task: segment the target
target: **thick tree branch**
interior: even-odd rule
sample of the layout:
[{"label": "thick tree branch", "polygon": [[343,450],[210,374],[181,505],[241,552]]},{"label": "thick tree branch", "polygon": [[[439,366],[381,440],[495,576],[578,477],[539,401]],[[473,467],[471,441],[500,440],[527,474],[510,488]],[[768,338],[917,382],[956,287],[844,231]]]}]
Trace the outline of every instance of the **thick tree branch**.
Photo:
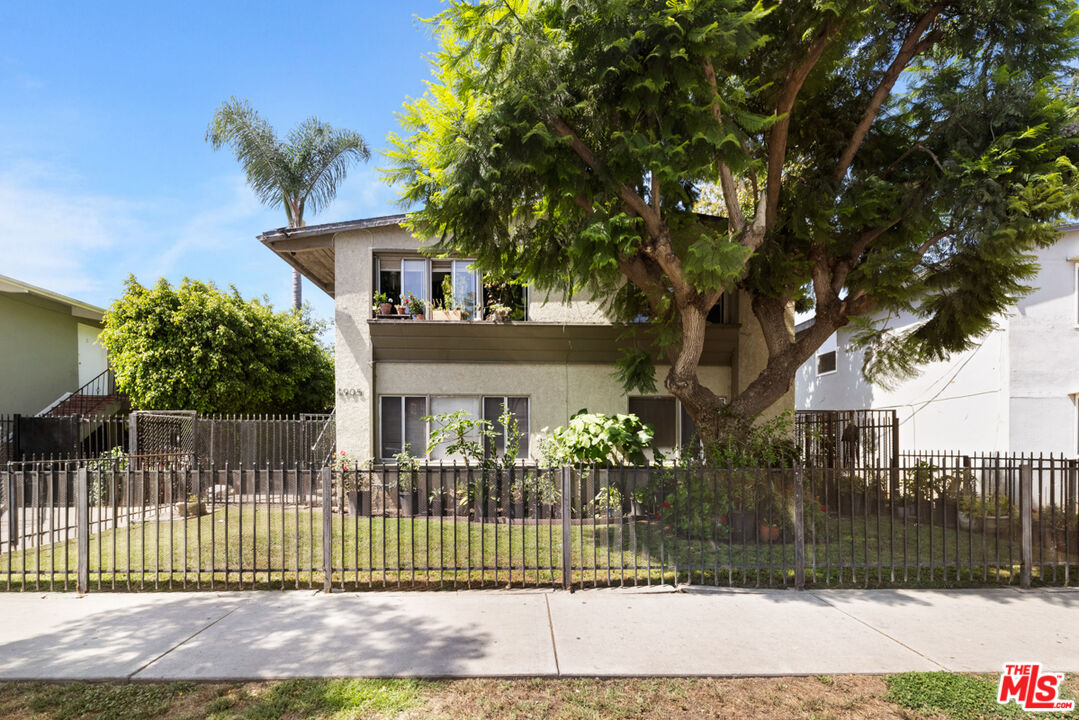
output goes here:
[{"label": "thick tree branch", "polygon": [[820,32],[810,45],[802,62],[788,74],[774,111],[778,118],[769,132],[766,187],[764,203],[758,206],[752,232],[763,234],[776,223],[779,199],[782,183],[782,173],[785,160],[792,108],[803,85],[809,74],[840,29],[840,21],[830,17]]},{"label": "thick tree branch", "polygon": [[551,123],[560,136],[570,139],[574,152],[606,182],[614,187],[620,198],[644,221],[650,235],[654,238],[659,236],[662,231],[662,224],[658,213],[653,211],[640,195],[627,185],[618,183],[611,178],[605,165],[579,137],[573,129],[560,116],[552,116]]},{"label": "thick tree branch", "polygon": [[915,24],[904,40],[896,55],[873,94],[869,104],[840,156],[834,175],[836,180],[841,179],[847,172],[886,99],[902,73],[916,55],[932,45],[937,37],[933,34],[923,39],[923,35],[945,7],[947,3],[939,3],[931,6],[927,11]]},{"label": "thick tree branch", "polygon": [[[745,219],[738,201],[734,179],[730,168],[717,153],[716,160],[720,178],[720,185],[728,215],[731,232],[735,235],[741,233],[745,226]],[[704,75],[713,93],[713,99],[711,104],[713,116],[717,126],[722,127],[722,113],[719,103],[718,84],[711,58],[706,58],[703,64]]]}]

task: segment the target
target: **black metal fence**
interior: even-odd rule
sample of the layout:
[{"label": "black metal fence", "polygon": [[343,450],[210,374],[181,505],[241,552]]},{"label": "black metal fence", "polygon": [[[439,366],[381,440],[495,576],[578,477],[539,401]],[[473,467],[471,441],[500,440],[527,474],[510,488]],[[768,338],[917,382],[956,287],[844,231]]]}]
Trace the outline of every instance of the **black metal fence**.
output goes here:
[{"label": "black metal fence", "polygon": [[200,415],[191,411],[148,411],[115,416],[78,415],[50,416],[0,415],[0,463],[46,459],[98,459],[105,455],[133,455],[145,462],[151,459],[161,468],[206,465],[294,467],[297,463],[321,467],[334,452],[335,436],[332,414],[304,414],[293,416],[254,415]]},{"label": "black metal fence", "polygon": [[816,465],[826,467],[883,467],[896,465],[900,451],[898,418],[895,410],[800,410],[795,413],[795,437],[802,456],[807,465]]},{"label": "black metal fence", "polygon": [[411,469],[382,464],[358,469],[177,467],[144,470],[129,460],[17,464],[0,473],[5,502],[0,518],[0,587],[10,589],[327,588],[563,586],[570,587],[678,583],[762,587],[844,586],[1073,585],[1079,565],[1079,461],[1059,457],[925,454],[903,456],[898,467],[708,468],[632,467],[548,468],[522,464],[501,468],[435,464]]}]

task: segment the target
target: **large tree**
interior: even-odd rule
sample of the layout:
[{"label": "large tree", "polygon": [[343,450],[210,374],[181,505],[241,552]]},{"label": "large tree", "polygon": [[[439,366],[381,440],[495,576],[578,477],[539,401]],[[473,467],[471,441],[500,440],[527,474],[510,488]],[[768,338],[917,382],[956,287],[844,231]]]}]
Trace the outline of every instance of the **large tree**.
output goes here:
[{"label": "large tree", "polygon": [[222,293],[211,284],[186,279],[175,288],[163,279],[152,287],[143,287],[133,276],[128,279],[123,296],[109,307],[101,337],[115,373],[118,390],[128,395],[135,410],[187,409],[207,413],[278,413],[323,412],[333,406],[334,370],[332,354],[318,342],[323,326],[304,313],[274,311],[270,305],[256,300],[244,300],[235,289]]},{"label": "large tree", "polygon": [[[1020,294],[1034,271],[1031,251],[1056,241],[1057,223],[1077,210],[1076,100],[1071,83],[1078,25],[1074,0],[871,1],[603,0],[490,0],[452,3],[433,22],[441,43],[429,91],[405,105],[389,178],[401,185],[416,233],[437,239],[435,250],[475,256],[483,270],[519,269],[526,280],[542,287],[589,291],[607,299],[610,316],[626,320],[644,313],[657,323],[670,366],[664,386],[683,402],[708,441],[760,414],[788,391],[797,369],[837,328],[859,321],[861,341],[875,344],[871,369],[896,371],[969,347]],[[724,412],[718,395],[699,381],[697,372],[709,309],[736,288],[747,292],[769,352],[766,365]],[[639,351],[622,366],[629,386],[647,386],[654,370]],[[923,319],[915,331],[896,337],[883,332],[884,318],[908,310]],[[815,308],[813,327],[795,337],[788,323],[790,305]],[[713,186],[721,200],[721,217],[694,212],[702,192]]]},{"label": "large tree", "polygon": [[[291,130],[284,142],[278,140],[272,126],[253,109],[247,100],[232,97],[217,109],[207,129],[206,138],[216,151],[223,145],[230,145],[261,202],[272,207],[284,205],[289,228],[303,227],[305,211],[317,212],[335,199],[339,184],[346,176],[349,166],[356,161],[367,161],[370,156],[369,148],[361,134],[350,130],[336,129],[314,117],[309,117]],[[301,279],[299,271],[294,269],[292,279],[293,309],[299,310],[302,302]]]}]

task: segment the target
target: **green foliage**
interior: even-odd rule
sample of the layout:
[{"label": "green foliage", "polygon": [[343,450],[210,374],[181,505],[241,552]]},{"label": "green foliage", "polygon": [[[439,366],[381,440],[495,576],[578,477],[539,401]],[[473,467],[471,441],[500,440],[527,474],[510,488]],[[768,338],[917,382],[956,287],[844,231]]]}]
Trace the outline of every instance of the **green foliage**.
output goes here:
[{"label": "green foliage", "polygon": [[97,460],[89,460],[86,464],[86,468],[90,474],[89,479],[89,502],[92,506],[107,503],[110,499],[110,492],[113,480],[111,476],[105,474],[111,471],[121,471],[129,469],[129,455],[122,447],[117,446],[100,454]]},{"label": "green foliage", "polygon": [[425,416],[423,420],[430,422],[432,427],[428,447],[428,455],[435,448],[442,445],[447,456],[460,455],[468,463],[485,464],[484,440],[494,439],[495,434],[489,421],[472,417],[465,411],[461,410],[450,413],[443,413],[432,416]]},{"label": "green foliage", "polygon": [[[992,328],[993,318],[1029,289],[1033,251],[1057,241],[1059,221],[1079,214],[1079,112],[1073,80],[1079,20],[1073,0],[992,0],[958,3],[868,1],[743,3],[726,0],[452,1],[430,24],[441,42],[428,92],[406,103],[391,153],[390,181],[399,185],[414,231],[436,241],[431,250],[473,257],[483,273],[519,269],[521,280],[543,290],[582,291],[606,300],[611,319],[632,321],[642,314],[662,328],[659,345],[672,352],[695,352],[682,333],[690,307],[697,324],[723,291],[742,290],[765,327],[782,337],[787,303],[816,308],[817,332],[770,345],[770,369],[730,402],[743,417],[757,415],[783,394],[798,366],[836,329],[859,317],[871,318],[858,340],[874,348],[869,373],[895,373],[967,348]],[[910,334],[886,342],[881,319],[898,312],[911,312],[922,321]],[[631,357],[618,368],[624,383],[639,386],[648,366]],[[718,217],[696,214],[697,203],[711,192]],[[726,175],[731,202],[713,191]],[[899,58],[905,42],[914,52]]]},{"label": "green foliage", "polygon": [[334,376],[333,357],[317,340],[323,325],[311,319],[309,313],[275,312],[269,304],[255,300],[245,301],[234,288],[229,294],[219,291],[214,285],[186,279],[176,288],[163,279],[151,288],[143,287],[132,276],[126,282],[124,295],[109,307],[101,339],[115,373],[118,389],[129,396],[134,409],[186,409],[206,413],[289,413],[325,411],[333,405]]},{"label": "green foliage", "polygon": [[[887,680],[889,691],[885,698],[908,709],[930,712],[941,712],[956,720],[981,720],[985,718],[1022,718],[1027,714],[1016,704],[1001,705],[996,702],[997,685],[995,681],[974,676],[947,672],[910,672],[890,676]],[[1045,717],[1060,716],[1064,715],[1044,713]]]},{"label": "green foliage", "polygon": [[194,688],[193,683],[145,684],[62,683],[29,686],[27,708],[35,713],[45,713],[53,720],[151,720],[158,717],[186,692]]},{"label": "green foliage", "polygon": [[225,145],[231,146],[247,177],[248,182],[263,204],[274,207],[284,203],[290,226],[301,227],[304,223],[304,210],[315,213],[324,208],[335,198],[339,184],[344,180],[352,162],[369,160],[370,151],[363,137],[352,130],[336,129],[314,117],[307,118],[290,131],[284,143],[278,139],[272,127],[252,108],[247,100],[230,97],[216,111],[206,131],[206,139],[216,151]]},{"label": "green foliage", "polygon": [[708,459],[712,465],[723,468],[792,467],[802,456],[795,437],[793,412],[785,411],[774,418],[751,425],[746,425],[737,418],[732,418],[733,423],[730,427],[736,428],[738,432],[730,431],[708,447]]},{"label": "green foliage", "polygon": [[654,438],[654,430],[632,414],[607,415],[602,413],[588,413],[583,411],[576,414],[567,425],[556,428],[552,434],[551,458],[555,464],[577,465],[591,463],[621,463],[644,464],[646,451]]},{"label": "green foliage", "polygon": [[416,458],[411,455],[411,443],[405,443],[402,451],[393,455],[393,457],[397,465],[397,485],[399,491],[407,493],[415,490],[415,474],[419,466]]},{"label": "green foliage", "polygon": [[615,364],[616,368],[613,375],[628,392],[636,392],[646,395],[655,393],[657,389],[654,364],[650,353],[641,349],[624,351]]}]

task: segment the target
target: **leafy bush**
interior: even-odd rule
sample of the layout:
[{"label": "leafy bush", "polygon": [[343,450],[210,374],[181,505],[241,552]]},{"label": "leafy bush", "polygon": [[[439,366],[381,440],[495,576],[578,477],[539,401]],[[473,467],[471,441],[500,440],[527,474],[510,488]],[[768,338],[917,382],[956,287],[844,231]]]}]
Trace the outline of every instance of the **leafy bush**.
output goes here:
[{"label": "leafy bush", "polygon": [[723,439],[707,447],[707,459],[717,467],[744,468],[767,467],[793,467],[801,458],[801,453],[795,436],[793,412],[787,411],[774,418],[746,427],[738,433],[730,433]]},{"label": "leafy bush", "polygon": [[225,294],[212,284],[186,279],[176,288],[163,279],[150,289],[140,285],[132,275],[126,282],[123,296],[112,304],[105,316],[105,327],[100,336],[114,370],[118,389],[129,396],[136,409],[185,409],[208,413],[290,413],[327,411],[334,403],[334,371],[332,354],[318,342],[318,336],[324,326],[310,317],[309,312],[275,312],[269,304],[255,300],[244,300],[235,289]]},{"label": "leafy bush", "polygon": [[550,449],[551,460],[556,464],[578,465],[592,463],[620,463],[643,464],[645,460],[644,452],[649,448],[654,436],[654,430],[632,414],[609,415],[582,411],[574,415],[567,426],[556,428],[552,434]]}]

